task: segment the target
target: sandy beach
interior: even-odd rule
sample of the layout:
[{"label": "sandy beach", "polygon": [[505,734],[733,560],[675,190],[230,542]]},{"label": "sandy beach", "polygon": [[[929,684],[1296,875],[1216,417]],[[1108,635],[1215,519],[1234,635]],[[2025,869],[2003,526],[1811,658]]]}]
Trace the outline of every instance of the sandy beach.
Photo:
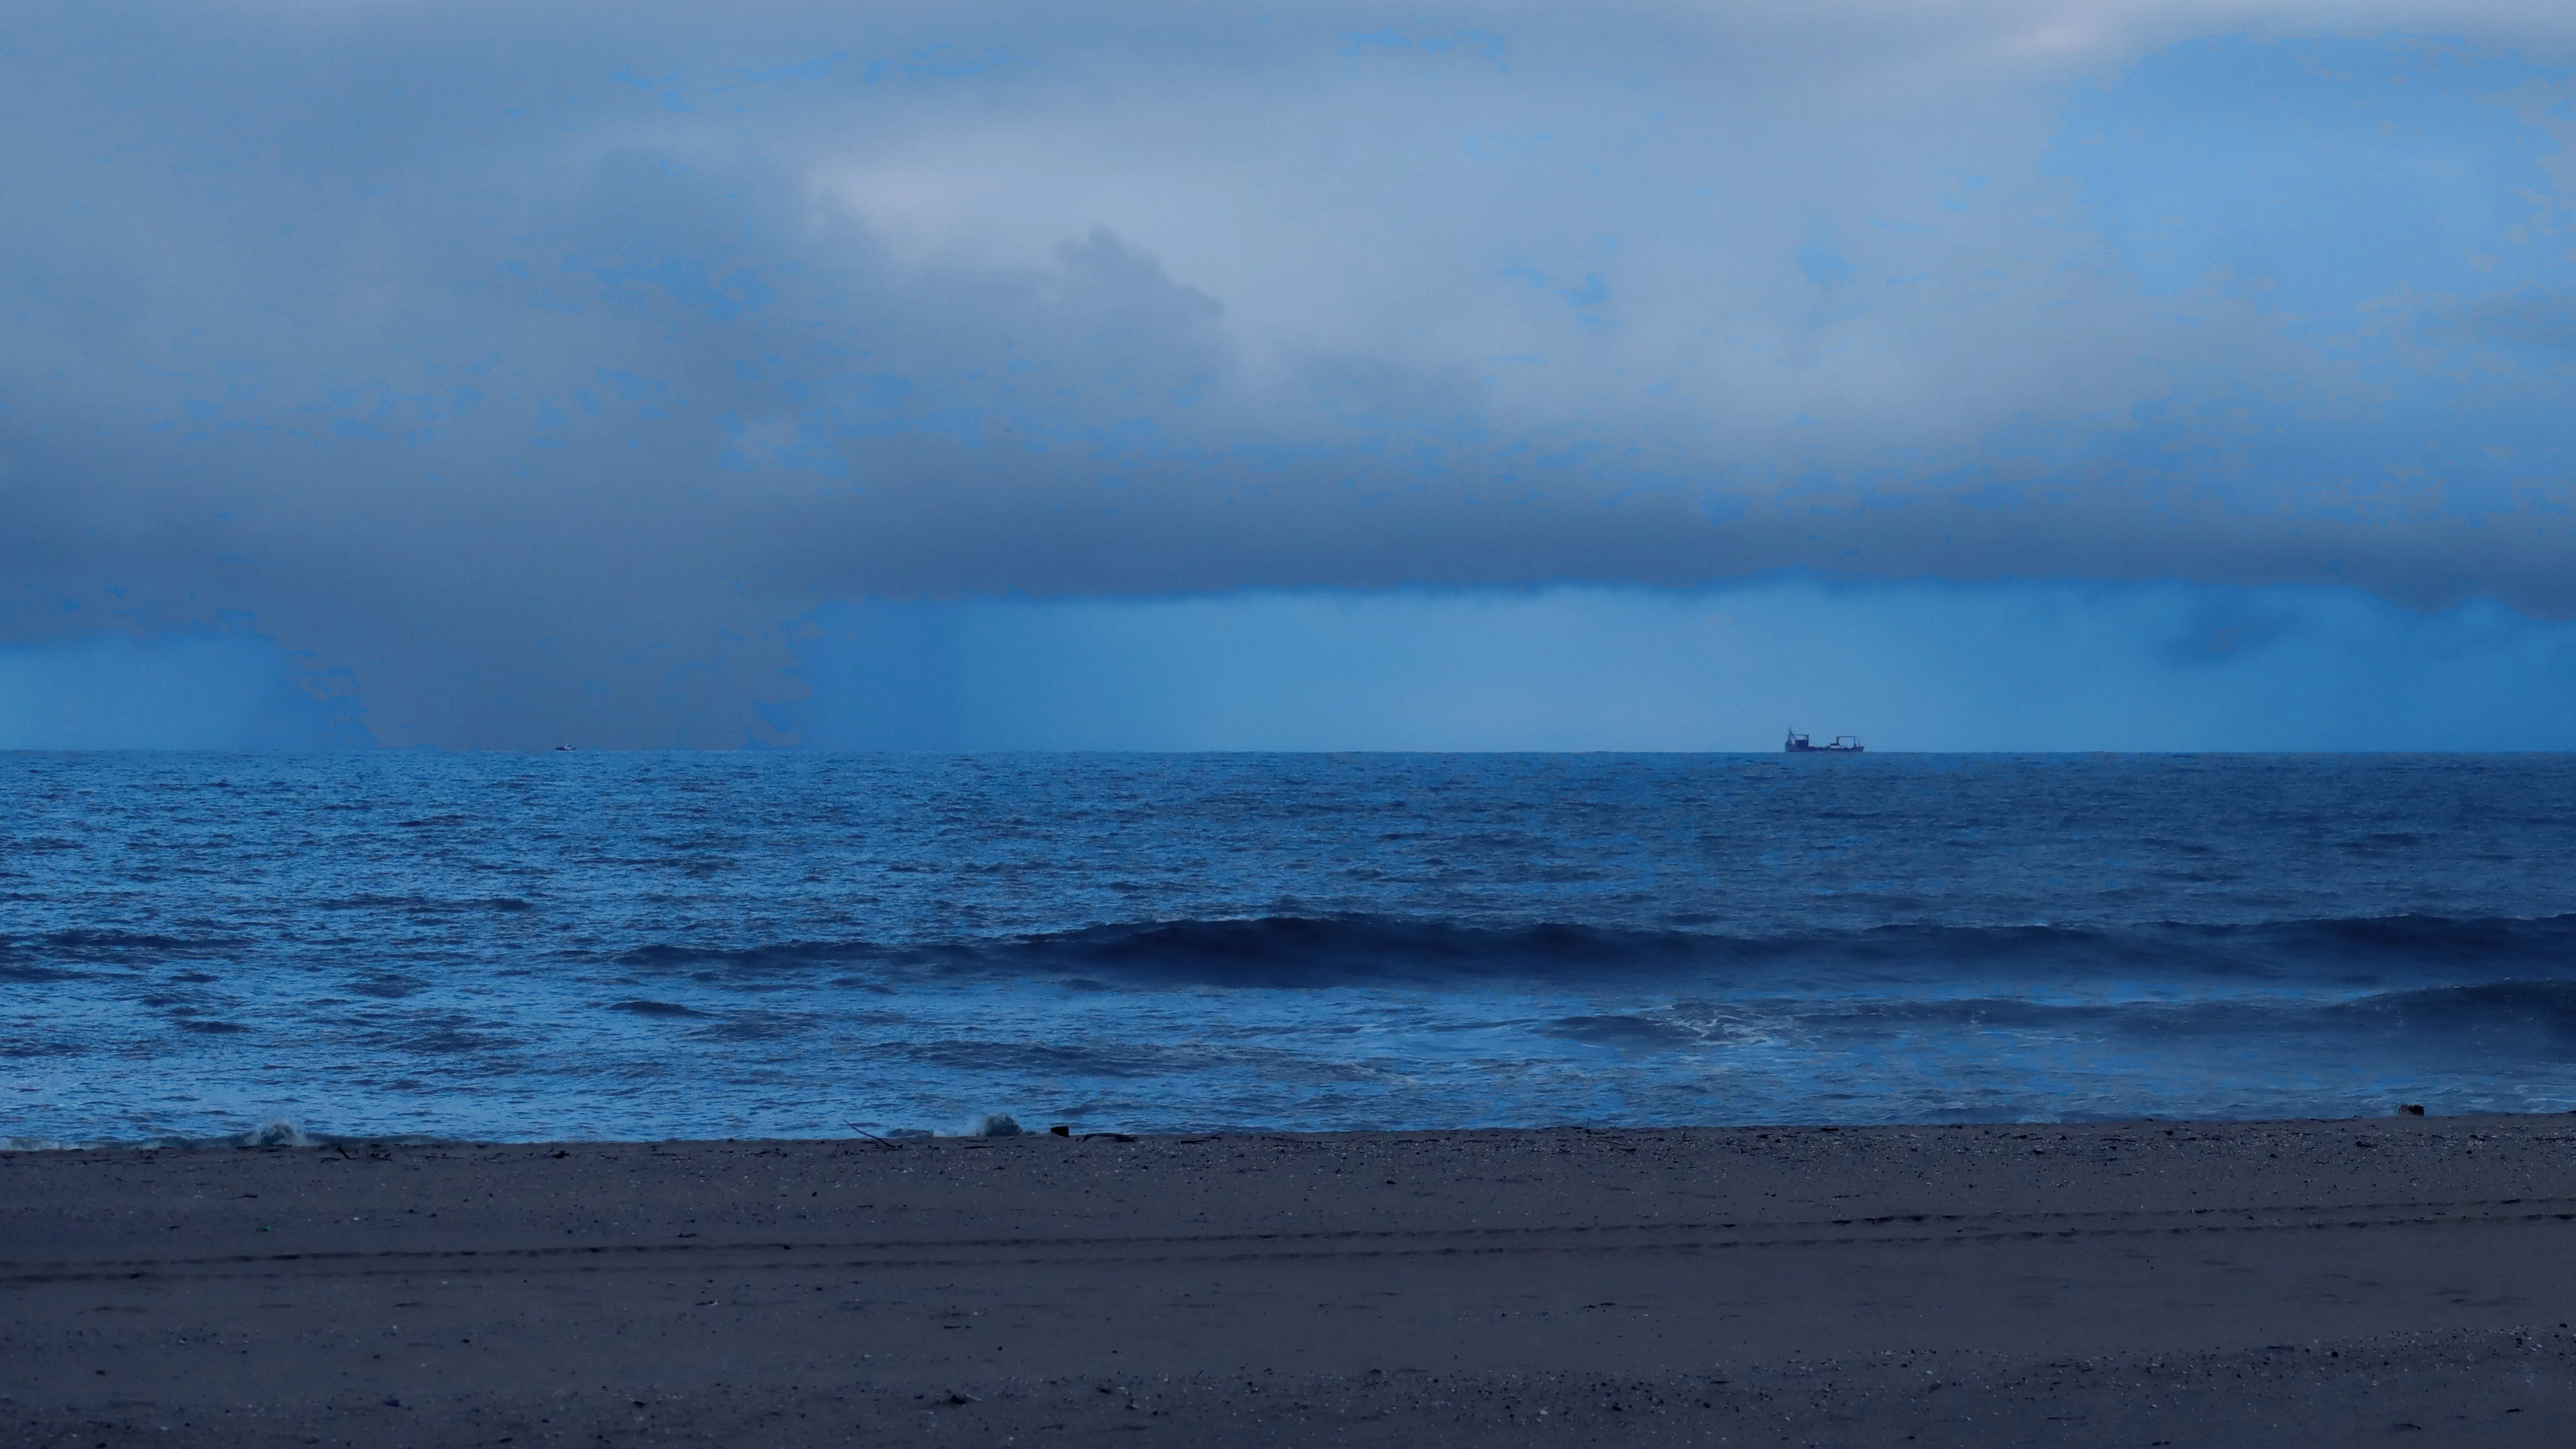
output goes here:
[{"label": "sandy beach", "polygon": [[2576,1118],[2401,1119],[2339,1122],[1434,1133],[520,1145],[464,1144],[13,1153],[0,1164],[0,1442],[12,1445],[661,1443],[1638,1444],[2565,1444],[2576,1419]]}]

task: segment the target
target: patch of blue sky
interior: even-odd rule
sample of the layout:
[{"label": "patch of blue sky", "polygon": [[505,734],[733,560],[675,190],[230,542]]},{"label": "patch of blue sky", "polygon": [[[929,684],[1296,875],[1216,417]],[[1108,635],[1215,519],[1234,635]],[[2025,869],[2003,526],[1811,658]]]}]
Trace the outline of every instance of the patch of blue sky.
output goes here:
[{"label": "patch of blue sky", "polygon": [[668,384],[664,379],[646,377],[630,370],[602,368],[594,371],[598,381],[614,390],[621,400],[632,403],[662,396],[667,390]]},{"label": "patch of blue sky", "polygon": [[801,62],[735,71],[735,80],[707,87],[707,94],[712,96],[751,87],[794,84],[828,79],[836,66],[848,57],[848,51],[834,51],[828,55],[811,58]]},{"label": "patch of blue sky", "polygon": [[778,293],[763,280],[758,267],[738,267],[717,278],[710,266],[674,256],[635,276],[659,286],[679,305],[703,313],[709,321],[722,321],[760,311],[776,300]]},{"label": "patch of blue sky", "polygon": [[1800,272],[1810,284],[1828,290],[1855,275],[1856,268],[1833,244],[1830,230],[1811,237],[1800,245],[1794,254],[1794,261]]},{"label": "patch of blue sky", "polygon": [[1414,50],[1440,55],[1462,50],[1499,67],[1502,63],[1503,37],[1498,34],[1472,29],[1443,34],[1410,35],[1394,25],[1372,32],[1344,32],[1336,54],[1344,59],[1357,58],[1371,50],[1396,52]]},{"label": "patch of blue sky", "polygon": [[888,78],[945,81],[972,79],[1005,67],[1030,65],[1028,61],[999,46],[987,47],[973,55],[958,54],[954,45],[943,43],[917,48],[904,57],[882,57],[866,65],[861,84],[873,86]]},{"label": "patch of blue sky", "polygon": [[1556,143],[1557,137],[1553,130],[1522,133],[1478,131],[1463,136],[1459,143],[1460,152],[1471,159],[1485,161],[1524,160],[1538,155]]},{"label": "patch of blue sky", "polygon": [[851,476],[848,460],[833,444],[830,426],[818,418],[768,421],[752,425],[729,413],[718,420],[729,440],[718,452],[718,466],[737,472],[763,471],[808,472],[840,480]]},{"label": "patch of blue sky", "polygon": [[2076,91],[2045,165],[2080,182],[2088,220],[2119,250],[2137,284],[2152,294],[2175,296],[2232,276],[2269,310],[2348,325],[2364,305],[2400,291],[2473,295],[2568,277],[2560,249],[2516,242],[2512,233],[2536,219],[2563,223],[2565,215],[2535,216],[2557,189],[2539,163],[2557,147],[2496,99],[2519,82],[2565,78],[2518,61],[2485,57],[2468,64],[2403,43],[2320,39],[2275,43],[2231,38],[2191,42],[2139,63],[2111,82]]}]

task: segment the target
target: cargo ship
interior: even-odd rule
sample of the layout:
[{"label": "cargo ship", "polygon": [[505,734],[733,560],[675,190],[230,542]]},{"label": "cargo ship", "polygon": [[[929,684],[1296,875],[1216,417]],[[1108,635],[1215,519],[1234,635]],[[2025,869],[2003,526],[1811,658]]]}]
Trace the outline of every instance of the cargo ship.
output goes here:
[{"label": "cargo ship", "polygon": [[1861,753],[1866,748],[1856,736],[1836,735],[1827,743],[1820,745],[1811,742],[1810,736],[1796,731],[1792,728],[1788,731],[1784,750],[1789,753]]}]

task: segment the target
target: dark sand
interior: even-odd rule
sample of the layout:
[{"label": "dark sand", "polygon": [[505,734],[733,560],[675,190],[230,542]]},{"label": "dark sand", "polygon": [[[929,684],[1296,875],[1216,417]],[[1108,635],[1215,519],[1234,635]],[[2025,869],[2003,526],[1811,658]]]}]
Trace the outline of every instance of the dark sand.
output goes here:
[{"label": "dark sand", "polygon": [[1475,1133],[997,1141],[614,1144],[25,1153],[0,1158],[0,1444],[257,1444],[1574,1444],[2576,1444],[2576,1117],[2261,1124]]}]

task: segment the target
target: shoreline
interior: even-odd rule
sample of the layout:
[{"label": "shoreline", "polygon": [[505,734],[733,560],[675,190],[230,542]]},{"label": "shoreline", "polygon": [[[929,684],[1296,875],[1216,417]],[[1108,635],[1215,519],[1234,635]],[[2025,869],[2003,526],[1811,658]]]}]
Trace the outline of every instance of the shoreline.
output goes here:
[{"label": "shoreline", "polygon": [[0,1161],[27,1154],[358,1148],[362,1147],[447,1148],[822,1145],[905,1145],[921,1143],[993,1142],[1054,1136],[1078,1140],[1285,1139],[1299,1140],[1400,1138],[1542,1133],[1668,1133],[1927,1132],[1959,1129],[2009,1131],[2258,1127],[2334,1124],[2360,1126],[2383,1122],[2540,1122],[2576,1118],[2576,1106],[2550,1111],[2432,1114],[2397,1111],[2370,1116],[2100,1118],[1975,1121],[1700,1123],[1600,1126],[1573,1124],[1450,1127],[1274,1128],[1235,1126],[1175,1129],[1074,1125],[1061,1134],[1050,1124],[995,1133],[897,1129],[890,1136],[867,1133],[777,1137],[570,1137],[483,1138],[414,1132],[342,1132],[311,1130],[281,1115],[239,1132],[77,1141],[0,1135]]},{"label": "shoreline", "polygon": [[483,1144],[348,1138],[313,1148],[101,1148],[0,1153],[0,1423],[0,1444],[195,1443],[875,1442],[930,1438],[1196,1443],[1802,1442],[1917,1442],[2088,1442],[2161,1428],[2182,1442],[2288,1441],[2351,1442],[2433,1417],[2491,1443],[2555,1442],[2576,1401],[2576,1120],[2557,1115],[2226,1122],[1482,1130],[1370,1133]]}]

